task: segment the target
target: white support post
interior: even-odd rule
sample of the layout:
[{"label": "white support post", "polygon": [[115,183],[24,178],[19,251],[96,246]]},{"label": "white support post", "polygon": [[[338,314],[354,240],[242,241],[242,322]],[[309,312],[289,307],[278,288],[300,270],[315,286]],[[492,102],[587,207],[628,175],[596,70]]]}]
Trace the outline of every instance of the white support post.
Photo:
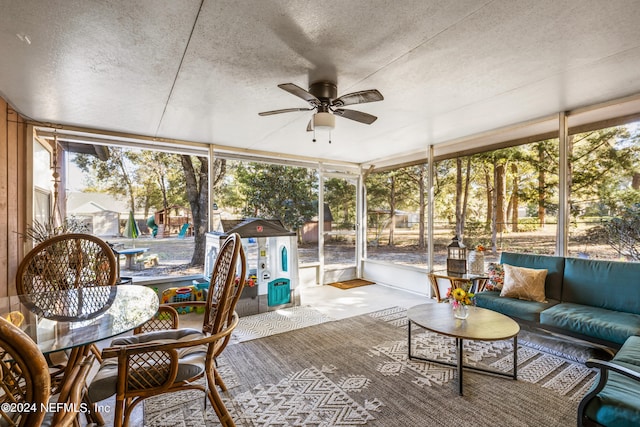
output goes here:
[{"label": "white support post", "polygon": [[214,195],[213,182],[214,171],[215,153],[213,145],[209,145],[208,150],[208,205],[207,209],[208,215],[208,231],[214,231],[214,218],[213,199]]},{"label": "white support post", "polygon": [[319,276],[319,284],[324,286],[324,271],[325,267],[324,256],[324,216],[324,180],[323,167],[322,163],[319,163],[318,174],[319,183],[318,202],[318,242]]},{"label": "white support post", "polygon": [[366,234],[362,231],[366,229],[366,215],[363,214],[364,210],[364,181],[362,172],[362,168],[360,165],[359,175],[357,179],[356,190],[356,222],[355,226],[356,237],[355,241],[356,251],[356,278],[362,278],[362,270],[363,248],[366,247]]},{"label": "white support post", "polygon": [[569,200],[568,175],[569,171],[568,146],[569,140],[568,133],[567,116],[566,112],[560,112],[558,117],[559,133],[559,201],[557,233],[556,256],[567,256],[567,250],[569,218]]},{"label": "white support post", "polygon": [[434,230],[434,179],[435,167],[433,159],[434,150],[433,145],[429,145],[427,152],[428,169],[427,182],[427,187],[428,201],[427,205],[428,209],[427,222],[427,252],[428,250],[427,259],[428,257],[427,267],[429,272],[433,271],[434,263],[434,256],[433,252],[434,248],[434,240],[433,236]]}]

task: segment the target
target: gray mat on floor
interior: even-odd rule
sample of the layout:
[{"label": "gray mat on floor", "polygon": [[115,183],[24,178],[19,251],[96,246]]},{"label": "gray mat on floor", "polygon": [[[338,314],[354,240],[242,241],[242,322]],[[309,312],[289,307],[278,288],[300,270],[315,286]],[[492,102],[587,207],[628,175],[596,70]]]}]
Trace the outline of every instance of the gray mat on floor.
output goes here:
[{"label": "gray mat on floor", "polygon": [[521,330],[518,336],[519,343],[562,358],[580,363],[584,363],[587,359],[594,358],[604,360],[609,360],[614,356],[614,351],[605,347],[595,344],[565,336],[534,328],[527,325],[521,325]]}]

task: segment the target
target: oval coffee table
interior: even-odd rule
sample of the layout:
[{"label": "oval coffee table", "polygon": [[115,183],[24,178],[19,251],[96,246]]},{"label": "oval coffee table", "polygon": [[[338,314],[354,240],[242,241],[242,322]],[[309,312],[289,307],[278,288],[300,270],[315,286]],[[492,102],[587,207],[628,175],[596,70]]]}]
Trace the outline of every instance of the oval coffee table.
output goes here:
[{"label": "oval coffee table", "polygon": [[[456,367],[458,374],[459,395],[463,395],[463,368],[481,372],[510,377],[517,380],[517,335],[520,329],[518,323],[503,314],[482,308],[473,306],[469,306],[469,316],[463,320],[454,318],[451,305],[442,303],[429,303],[412,307],[407,311],[408,323],[408,356],[410,360],[414,359]],[[513,337],[513,373],[496,371],[463,364],[463,340],[492,341],[505,340]],[[412,355],[412,348],[411,327],[412,323],[424,329],[443,335],[452,337],[456,339],[456,346],[457,364],[439,360],[430,359]]]}]

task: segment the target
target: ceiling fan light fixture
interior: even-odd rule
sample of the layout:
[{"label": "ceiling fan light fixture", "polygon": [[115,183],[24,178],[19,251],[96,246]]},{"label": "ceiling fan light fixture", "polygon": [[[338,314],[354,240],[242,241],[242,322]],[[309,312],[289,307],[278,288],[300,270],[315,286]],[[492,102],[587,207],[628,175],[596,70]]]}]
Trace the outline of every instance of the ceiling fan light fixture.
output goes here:
[{"label": "ceiling fan light fixture", "polygon": [[313,115],[313,129],[317,131],[332,131],[335,127],[335,117],[333,114],[326,112],[320,112]]}]

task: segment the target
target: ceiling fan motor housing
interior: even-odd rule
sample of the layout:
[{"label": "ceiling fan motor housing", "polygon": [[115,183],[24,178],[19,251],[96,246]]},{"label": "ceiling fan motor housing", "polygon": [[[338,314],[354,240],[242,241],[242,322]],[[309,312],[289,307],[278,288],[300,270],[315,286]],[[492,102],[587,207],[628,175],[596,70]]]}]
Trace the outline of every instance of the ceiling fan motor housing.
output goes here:
[{"label": "ceiling fan motor housing", "polygon": [[324,104],[330,105],[332,100],[337,99],[337,88],[336,84],[329,82],[323,81],[319,81],[311,84],[309,88],[309,92],[317,98]]}]

